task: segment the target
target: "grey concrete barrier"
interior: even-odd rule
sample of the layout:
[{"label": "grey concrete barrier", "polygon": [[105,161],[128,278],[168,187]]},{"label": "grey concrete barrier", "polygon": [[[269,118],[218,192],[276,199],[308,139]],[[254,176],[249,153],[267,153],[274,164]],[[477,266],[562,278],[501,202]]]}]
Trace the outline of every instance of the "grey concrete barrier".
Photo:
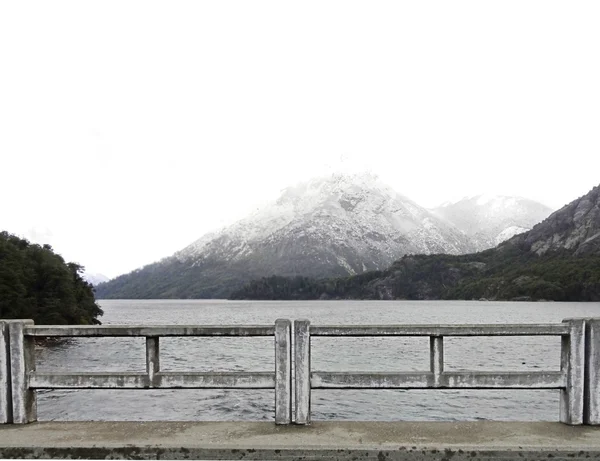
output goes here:
[{"label": "grey concrete barrier", "polygon": [[294,349],[295,385],[295,416],[294,423],[304,425],[310,424],[310,408],[311,386],[311,367],[310,360],[311,356],[310,347],[310,320],[303,319],[294,321]]},{"label": "grey concrete barrier", "polygon": [[[0,423],[26,424],[37,420],[36,389],[171,389],[175,388],[248,389],[275,389],[275,424],[290,424],[292,415],[291,391],[291,322],[286,319],[277,319],[274,325],[229,326],[225,325],[201,326],[197,325],[177,326],[116,325],[104,326],[35,326],[32,320],[13,320],[0,322]],[[274,340],[274,356],[273,371],[239,372],[163,372],[160,368],[160,338],[174,336],[217,337],[239,337],[272,336]],[[75,372],[36,372],[34,341],[35,337],[146,337],[146,373],[118,372],[95,373]]]},{"label": "grey concrete barrier", "polygon": [[32,320],[8,322],[9,350],[9,356],[11,383],[12,421],[15,424],[23,424],[35,421],[37,420],[37,404],[36,393],[29,385],[29,377],[31,373],[35,371],[35,355],[33,338],[26,336],[25,331],[27,326],[34,325]]},{"label": "grey concrete barrier", "polygon": [[585,416],[584,423],[590,425],[600,425],[600,319],[586,319],[586,353],[584,395],[584,400]]},{"label": "grey concrete barrier", "polygon": [[585,374],[585,330],[586,319],[567,319],[562,321],[569,326],[569,333],[561,336],[561,370],[565,375],[566,381],[564,386],[560,391],[560,421],[566,424],[573,425],[579,425],[584,423],[584,396]]},{"label": "grey concrete barrier", "polygon": [[[31,320],[0,320],[0,423],[24,424],[37,420],[36,389],[162,389],[184,388],[243,389],[275,389],[275,423],[279,425],[297,424],[308,425],[311,421],[311,389],[560,389],[560,422],[570,425],[600,425],[600,319],[566,319],[560,324],[484,325],[311,325],[308,319],[295,320],[279,319],[272,325],[151,326],[143,325],[77,326],[35,326]],[[311,369],[311,339],[315,336],[341,337],[384,336],[429,336],[430,369],[413,372],[321,371]],[[561,336],[561,369],[523,372],[497,371],[472,371],[450,372],[444,370],[444,338],[456,336],[535,336]],[[239,372],[163,372],[160,367],[160,337],[195,336],[200,337],[223,336],[272,336],[274,340],[274,363],[272,371]],[[34,342],[35,337],[103,337],[141,336],[146,338],[146,373],[79,373],[39,372],[35,371]]]},{"label": "grey concrete barrier", "polygon": [[291,350],[292,346],[291,339],[291,321],[284,319],[280,319],[275,322],[275,420],[276,424],[290,424],[292,421],[292,401],[291,397],[292,393],[292,361]]},{"label": "grey concrete barrier", "polygon": [[[600,365],[600,348],[597,343],[600,336],[600,320],[582,319],[566,319],[560,324],[492,325],[313,325],[307,320],[296,321],[294,331],[295,353],[295,390],[296,394],[295,423],[303,425],[311,424],[310,405],[312,389],[500,389],[560,389],[559,421],[569,425],[600,424],[600,374],[597,370]],[[511,372],[506,371],[488,372],[444,372],[444,336],[561,336],[561,371]],[[430,369],[414,372],[334,372],[311,370],[310,339],[315,336],[342,337],[429,336]]]},{"label": "grey concrete barrier", "polygon": [[9,350],[8,323],[5,321],[0,321],[0,424],[12,423],[12,405],[11,386]]}]

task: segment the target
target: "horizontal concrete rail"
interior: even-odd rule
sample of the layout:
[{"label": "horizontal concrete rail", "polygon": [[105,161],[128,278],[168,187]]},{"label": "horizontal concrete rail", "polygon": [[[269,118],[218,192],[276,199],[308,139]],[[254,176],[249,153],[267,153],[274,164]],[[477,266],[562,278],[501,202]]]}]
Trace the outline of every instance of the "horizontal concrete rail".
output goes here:
[{"label": "horizontal concrete rail", "polygon": [[267,372],[234,372],[230,373],[224,372],[213,373],[201,372],[159,372],[154,375],[154,383],[149,382],[148,373],[41,373],[37,372],[31,374],[29,378],[29,387],[33,389],[145,389],[149,388],[160,389],[173,389],[177,388],[196,389],[217,389],[221,388],[236,389],[275,389],[275,373]]},{"label": "horizontal concrete rail", "polygon": [[379,337],[390,336],[418,337],[423,336],[475,336],[560,336],[569,334],[569,326],[564,324],[471,324],[473,325],[465,324],[461,325],[374,325],[362,326],[342,325],[334,326],[320,325],[310,326],[310,336],[362,337],[373,336]]},{"label": "horizontal concrete rail", "polygon": [[[7,381],[0,395],[0,422],[21,424],[35,421],[37,417],[35,391],[39,389],[173,389],[177,388],[198,389],[275,389],[275,423],[280,424],[290,424],[292,415],[291,392],[291,321],[279,318],[274,325],[211,325],[207,326],[193,325],[155,325],[61,326],[36,326],[30,321],[0,322],[0,363],[3,381]],[[261,337],[274,337],[274,370],[250,372],[161,372],[160,367],[160,337]],[[146,373],[116,372],[36,372],[33,342],[35,337],[146,337]],[[10,339],[10,346],[2,348]]]},{"label": "horizontal concrete rail", "polygon": [[435,374],[430,372],[404,372],[388,373],[372,372],[368,373],[354,372],[316,372],[311,372],[311,389],[345,389],[349,388],[362,389],[378,389],[382,388],[397,389],[451,388],[460,389],[563,389],[566,384],[566,376],[561,372],[443,372],[440,382],[436,382]]},{"label": "horizontal concrete rail", "polygon": [[[296,393],[295,420],[296,424],[310,424],[311,389],[318,389],[544,389],[557,389],[561,391],[560,408],[560,421],[571,425],[584,424],[598,416],[588,416],[589,408],[594,408],[598,415],[600,406],[589,405],[593,400],[591,392],[585,393],[584,387],[588,385],[589,368],[598,366],[600,360],[593,362],[587,352],[593,350],[599,360],[600,348],[594,350],[586,341],[586,319],[569,319],[560,324],[504,324],[438,325],[313,325],[307,320],[297,320],[294,325],[295,389]],[[506,336],[561,336],[561,371],[518,372],[514,371],[476,371],[450,372],[444,371],[444,336],[461,337]],[[311,369],[311,337],[430,337],[430,352],[429,369],[415,372],[319,371]]]},{"label": "horizontal concrete rail", "polygon": [[275,327],[271,325],[242,326],[238,325],[228,326],[201,326],[183,325],[169,326],[161,325],[153,326],[131,325],[109,325],[105,326],[30,326],[24,329],[25,336],[48,337],[179,337],[183,336],[194,337],[213,337],[217,336],[236,337],[274,336]]}]

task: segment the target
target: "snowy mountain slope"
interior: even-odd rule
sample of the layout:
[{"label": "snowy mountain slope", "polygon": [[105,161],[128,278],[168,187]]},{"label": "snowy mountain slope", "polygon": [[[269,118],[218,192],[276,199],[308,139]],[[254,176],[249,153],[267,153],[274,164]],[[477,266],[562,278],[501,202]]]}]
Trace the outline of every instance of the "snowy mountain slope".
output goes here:
[{"label": "snowy mountain slope", "polygon": [[87,282],[95,286],[101,283],[107,282],[109,279],[108,277],[102,274],[98,273],[92,273],[84,272],[83,277]]},{"label": "snowy mountain slope", "polygon": [[493,195],[475,195],[477,196],[466,197],[455,203],[447,203],[431,210],[438,217],[455,226],[472,239],[472,243],[477,251],[493,247],[517,234],[527,231],[550,215],[552,209],[538,202],[520,197]]},{"label": "snowy mountain slope", "polygon": [[[181,261],[191,260],[195,261],[216,258],[229,261],[237,261],[249,257],[268,254],[272,264],[281,259],[281,270],[290,263],[288,258],[314,253],[309,264],[329,266],[322,273],[332,272],[354,274],[369,269],[380,269],[405,253],[429,253],[442,252],[456,254],[468,251],[471,247],[468,240],[461,233],[409,199],[400,195],[370,174],[349,176],[335,175],[325,178],[317,178],[285,190],[277,201],[209,238],[202,238],[174,255]],[[307,273],[312,270],[303,263],[301,268],[288,267],[285,272]]]},{"label": "snowy mountain slope", "polygon": [[367,270],[384,269],[401,256],[411,253],[442,253],[459,254],[474,250],[470,240],[465,234],[409,199],[400,195],[370,174],[336,175],[314,179],[287,189],[276,201],[217,233],[203,237],[169,258],[126,275],[99,287],[99,297],[209,297],[226,296],[241,284],[254,278],[272,275],[303,275],[317,277],[342,276],[361,273]]}]

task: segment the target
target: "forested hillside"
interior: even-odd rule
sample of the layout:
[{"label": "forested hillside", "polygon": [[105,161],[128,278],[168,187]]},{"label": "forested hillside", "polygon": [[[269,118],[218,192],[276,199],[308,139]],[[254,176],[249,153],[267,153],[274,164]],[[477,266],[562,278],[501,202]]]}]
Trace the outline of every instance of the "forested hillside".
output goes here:
[{"label": "forested hillside", "polygon": [[0,232],[0,319],[33,319],[36,324],[100,324],[98,317],[104,313],[95,301],[93,287],[81,277],[82,267],[74,263],[66,263],[62,257],[54,253],[49,245],[40,246],[5,232]]},{"label": "forested hillside", "polygon": [[437,299],[544,300],[567,301],[600,301],[600,256],[572,256],[554,252],[539,256],[516,251],[499,254],[489,250],[478,254],[457,256],[449,255],[423,255],[407,256],[398,261],[385,271],[374,271],[351,277],[328,279],[290,278],[274,276],[253,281],[231,295],[230,299],[402,299],[416,300]]}]

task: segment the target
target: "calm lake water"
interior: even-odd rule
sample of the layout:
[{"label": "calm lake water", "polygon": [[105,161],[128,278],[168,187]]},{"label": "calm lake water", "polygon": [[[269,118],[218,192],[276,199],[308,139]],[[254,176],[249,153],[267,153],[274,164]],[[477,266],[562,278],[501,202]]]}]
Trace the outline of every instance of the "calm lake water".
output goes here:
[{"label": "calm lake water", "polygon": [[[272,324],[276,318],[308,318],[313,324],[556,323],[571,317],[600,317],[600,303],[552,303],[437,301],[341,301],[271,302],[206,300],[101,300],[105,324]],[[312,403],[313,420],[337,419],[348,420],[558,420],[559,391],[359,390],[313,390]],[[274,411],[274,392],[267,390],[56,390],[38,392],[38,417],[43,420],[272,420]],[[429,365],[429,338],[312,338],[312,366],[313,370],[398,371],[428,370]],[[560,369],[560,337],[509,337],[505,338],[445,338],[445,370],[517,370]],[[273,338],[163,338],[161,342],[161,369],[165,371],[271,371],[273,366]],[[37,348],[37,366],[39,371],[145,371],[145,338],[81,338],[55,347]]]}]

